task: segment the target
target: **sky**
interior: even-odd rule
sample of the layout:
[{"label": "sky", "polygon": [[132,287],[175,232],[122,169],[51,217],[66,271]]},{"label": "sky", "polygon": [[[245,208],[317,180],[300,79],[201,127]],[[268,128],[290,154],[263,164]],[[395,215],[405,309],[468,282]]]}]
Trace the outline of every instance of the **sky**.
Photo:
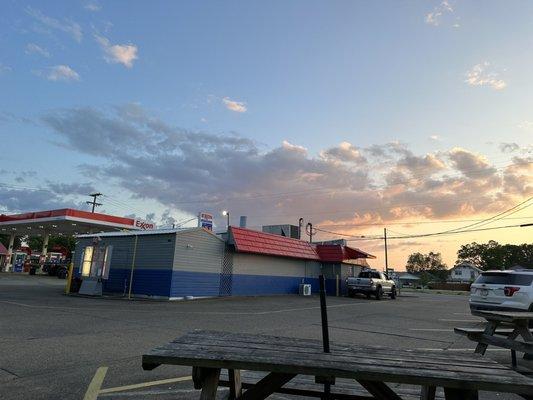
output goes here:
[{"label": "sky", "polygon": [[[194,219],[199,210],[214,213],[217,230],[226,228],[222,210],[229,210],[233,225],[241,214],[248,216],[248,225],[256,230],[265,224],[312,222],[318,240],[345,238],[350,244],[377,256],[372,265],[383,267],[383,228],[389,229],[389,266],[402,271],[409,253],[439,251],[450,267],[461,244],[494,240],[504,243],[532,242],[533,228],[510,228],[457,234],[459,229],[493,216],[499,217],[469,229],[533,223],[533,113],[533,24],[533,3],[518,1],[441,1],[409,2],[387,1],[154,1],[2,1],[0,23],[0,214],[70,207],[86,209],[89,192],[102,192],[100,212],[149,219],[162,226]],[[450,230],[455,232],[439,236],[420,236]]]}]

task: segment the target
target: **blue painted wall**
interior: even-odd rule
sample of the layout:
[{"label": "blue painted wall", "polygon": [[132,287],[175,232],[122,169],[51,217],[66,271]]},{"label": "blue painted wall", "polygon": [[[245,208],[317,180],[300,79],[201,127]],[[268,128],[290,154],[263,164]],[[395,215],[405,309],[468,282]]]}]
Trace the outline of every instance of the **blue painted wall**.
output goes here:
[{"label": "blue painted wall", "polygon": [[[168,269],[139,269],[134,270],[133,276],[132,295],[141,295],[169,297],[172,278],[172,270]],[[103,288],[104,292],[121,293],[125,290],[127,295],[129,289],[130,269],[115,268],[111,267],[108,281],[104,281]]]},{"label": "blue painted wall", "polygon": [[170,297],[177,297],[194,296],[198,297],[205,296],[218,296],[219,294],[220,273],[215,273],[197,272],[174,270],[172,276],[170,288]]}]

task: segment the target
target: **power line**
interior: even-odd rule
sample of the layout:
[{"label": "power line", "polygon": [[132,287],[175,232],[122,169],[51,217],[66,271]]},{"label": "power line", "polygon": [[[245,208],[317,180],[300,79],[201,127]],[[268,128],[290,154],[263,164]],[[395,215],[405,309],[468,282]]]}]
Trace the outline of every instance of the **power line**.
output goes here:
[{"label": "power line", "polygon": [[[532,204],[525,205],[527,203],[533,199],[533,196],[508,209],[493,216],[485,219],[480,222],[463,226],[456,228],[444,231],[432,233],[408,235],[405,235],[389,237],[389,239],[416,238],[458,233],[482,231],[493,229],[489,228],[467,229],[483,223],[491,223],[497,221],[499,216],[511,215],[526,208],[531,206]],[[350,235],[339,232],[335,232],[319,228],[315,228],[316,230],[332,234],[361,240],[365,239],[369,240],[382,239],[385,237],[374,235]],[[519,227],[522,225],[510,225],[506,227]],[[504,227],[496,227],[494,229],[500,229]],[[524,205],[526,206],[519,208]]]},{"label": "power line", "polygon": [[[371,223],[363,223],[341,224],[328,224],[323,226],[328,228],[335,227],[348,227],[377,226],[400,225],[427,224],[450,223],[473,222],[481,221],[485,221],[485,217],[481,219],[474,219],[452,220],[444,220],[422,221],[399,221],[393,222]],[[504,220],[531,219],[533,216],[525,216],[523,217],[509,217],[501,218]]]}]

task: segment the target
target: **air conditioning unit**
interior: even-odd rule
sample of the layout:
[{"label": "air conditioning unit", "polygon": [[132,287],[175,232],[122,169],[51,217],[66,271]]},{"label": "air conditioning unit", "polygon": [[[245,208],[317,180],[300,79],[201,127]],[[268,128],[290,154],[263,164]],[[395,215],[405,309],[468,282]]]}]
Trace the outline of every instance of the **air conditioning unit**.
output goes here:
[{"label": "air conditioning unit", "polygon": [[311,294],[311,285],[309,284],[300,284],[299,287],[299,294],[303,296],[310,296]]}]

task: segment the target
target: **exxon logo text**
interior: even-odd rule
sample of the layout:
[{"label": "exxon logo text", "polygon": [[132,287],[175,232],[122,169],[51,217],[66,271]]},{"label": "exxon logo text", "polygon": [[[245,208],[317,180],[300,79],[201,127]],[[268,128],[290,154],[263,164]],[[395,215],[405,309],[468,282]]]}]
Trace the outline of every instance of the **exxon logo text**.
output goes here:
[{"label": "exxon logo text", "polygon": [[136,227],[141,229],[142,230],[149,230],[154,229],[155,225],[154,223],[140,220],[136,220],[135,223],[135,225]]}]

